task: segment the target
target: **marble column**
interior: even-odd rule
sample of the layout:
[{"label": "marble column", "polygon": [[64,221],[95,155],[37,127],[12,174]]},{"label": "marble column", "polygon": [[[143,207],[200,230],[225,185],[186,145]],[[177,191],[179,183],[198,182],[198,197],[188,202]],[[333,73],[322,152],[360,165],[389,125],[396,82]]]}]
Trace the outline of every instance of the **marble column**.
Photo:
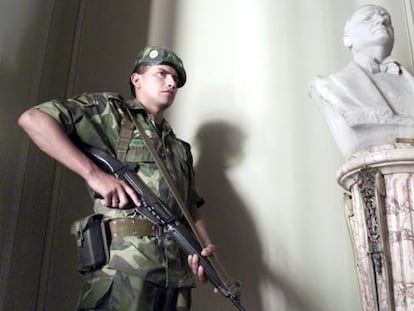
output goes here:
[{"label": "marble column", "polygon": [[360,288],[362,303],[364,311],[414,311],[414,173],[414,145],[406,143],[396,143],[370,147],[354,153],[340,169],[337,175],[337,181],[346,191],[344,205],[355,254],[355,261]]}]

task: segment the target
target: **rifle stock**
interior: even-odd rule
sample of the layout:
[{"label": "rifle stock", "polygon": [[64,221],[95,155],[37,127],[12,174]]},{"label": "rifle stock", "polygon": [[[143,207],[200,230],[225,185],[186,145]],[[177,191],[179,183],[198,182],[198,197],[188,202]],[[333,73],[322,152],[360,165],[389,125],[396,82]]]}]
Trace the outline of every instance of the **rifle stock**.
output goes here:
[{"label": "rifle stock", "polygon": [[164,226],[167,238],[172,238],[187,255],[197,255],[199,259],[199,264],[203,267],[206,277],[210,282],[222,295],[230,300],[239,310],[246,311],[240,301],[240,295],[239,293],[240,285],[237,281],[232,284],[227,284],[222,278],[212,263],[217,258],[213,257],[206,257],[201,255],[202,247],[192,232],[189,231],[185,225],[179,222],[164,204],[133,170],[123,163],[102,150],[89,146],[83,146],[82,148],[87,155],[99,166],[106,171],[111,173],[118,178],[127,182],[137,193],[141,201],[142,206],[135,208],[135,211],[146,217],[154,224]]}]

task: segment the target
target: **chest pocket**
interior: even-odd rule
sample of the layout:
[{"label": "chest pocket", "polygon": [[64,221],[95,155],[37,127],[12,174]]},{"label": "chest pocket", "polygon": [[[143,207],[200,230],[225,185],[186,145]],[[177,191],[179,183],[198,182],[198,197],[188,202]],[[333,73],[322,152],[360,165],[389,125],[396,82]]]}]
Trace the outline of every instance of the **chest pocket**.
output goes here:
[{"label": "chest pocket", "polygon": [[[130,142],[126,158],[126,162],[133,163],[138,174],[150,188],[162,198],[168,201],[171,196],[169,193],[168,187],[163,178],[154,158],[142,138],[138,136],[139,137],[133,137]],[[165,141],[164,148],[160,150],[162,159],[167,168],[168,172],[175,183],[179,192],[184,200],[188,199],[188,194],[191,183],[190,171],[188,165],[185,147],[180,143],[169,137]],[[151,137],[150,141],[155,146],[160,147],[160,142],[156,143]]]},{"label": "chest pocket", "polygon": [[143,139],[138,137],[133,137],[129,145],[126,161],[131,162],[154,162],[154,160]]},{"label": "chest pocket", "polygon": [[179,171],[182,176],[187,179],[189,176],[189,172],[190,174],[189,168],[188,161],[185,148],[180,144],[176,143],[176,144],[171,145],[170,155],[174,160],[173,161],[177,171]]},{"label": "chest pocket", "polygon": [[180,143],[176,141],[175,143],[170,145],[169,162],[169,170],[174,173],[172,174],[178,189],[181,194],[182,198],[185,202],[188,198],[192,182],[192,175],[189,162],[186,151],[185,147]]},{"label": "chest pocket", "polygon": [[131,141],[127,154],[126,158],[126,162],[132,163],[136,166],[136,170],[142,179],[154,190],[158,191],[159,183],[159,175],[158,168],[155,161],[147,147],[142,139],[134,137]]}]

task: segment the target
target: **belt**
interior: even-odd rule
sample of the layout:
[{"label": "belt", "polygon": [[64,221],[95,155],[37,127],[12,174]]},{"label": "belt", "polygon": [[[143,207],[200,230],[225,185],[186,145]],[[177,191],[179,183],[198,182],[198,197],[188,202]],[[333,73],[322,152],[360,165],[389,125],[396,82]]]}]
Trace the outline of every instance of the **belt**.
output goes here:
[{"label": "belt", "polygon": [[139,237],[148,236],[153,236],[153,224],[149,220],[142,218],[137,217],[133,218],[119,218],[111,219],[107,221],[109,228],[110,233],[112,238],[118,238],[128,236],[135,236]]}]

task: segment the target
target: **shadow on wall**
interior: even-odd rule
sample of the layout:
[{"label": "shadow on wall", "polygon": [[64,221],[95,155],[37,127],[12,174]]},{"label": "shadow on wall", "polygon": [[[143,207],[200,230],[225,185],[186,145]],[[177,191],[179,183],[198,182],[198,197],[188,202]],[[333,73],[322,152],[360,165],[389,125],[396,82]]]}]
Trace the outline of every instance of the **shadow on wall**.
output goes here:
[{"label": "shadow on wall", "polygon": [[[224,267],[234,279],[242,281],[242,293],[241,300],[243,305],[249,310],[269,310],[276,306],[266,306],[262,299],[261,290],[265,285],[274,288],[279,288],[278,296],[282,296],[286,310],[296,310],[307,311],[305,304],[286,279],[274,274],[262,258],[262,245],[254,222],[250,214],[255,208],[248,209],[226,175],[226,171],[241,161],[243,157],[243,145],[247,135],[237,126],[221,121],[212,121],[201,126],[197,133],[196,138],[200,153],[200,157],[196,167],[197,184],[201,193],[207,201],[206,205],[202,210],[205,219],[213,242],[218,246],[218,255]],[[196,290],[194,294],[194,302],[195,310],[200,310],[198,306],[203,306],[208,310],[230,310],[228,303],[220,295],[213,295],[209,286],[207,291]],[[252,185],[253,192],[255,187],[260,187],[260,185]],[[268,245],[264,247],[272,247]]]}]

